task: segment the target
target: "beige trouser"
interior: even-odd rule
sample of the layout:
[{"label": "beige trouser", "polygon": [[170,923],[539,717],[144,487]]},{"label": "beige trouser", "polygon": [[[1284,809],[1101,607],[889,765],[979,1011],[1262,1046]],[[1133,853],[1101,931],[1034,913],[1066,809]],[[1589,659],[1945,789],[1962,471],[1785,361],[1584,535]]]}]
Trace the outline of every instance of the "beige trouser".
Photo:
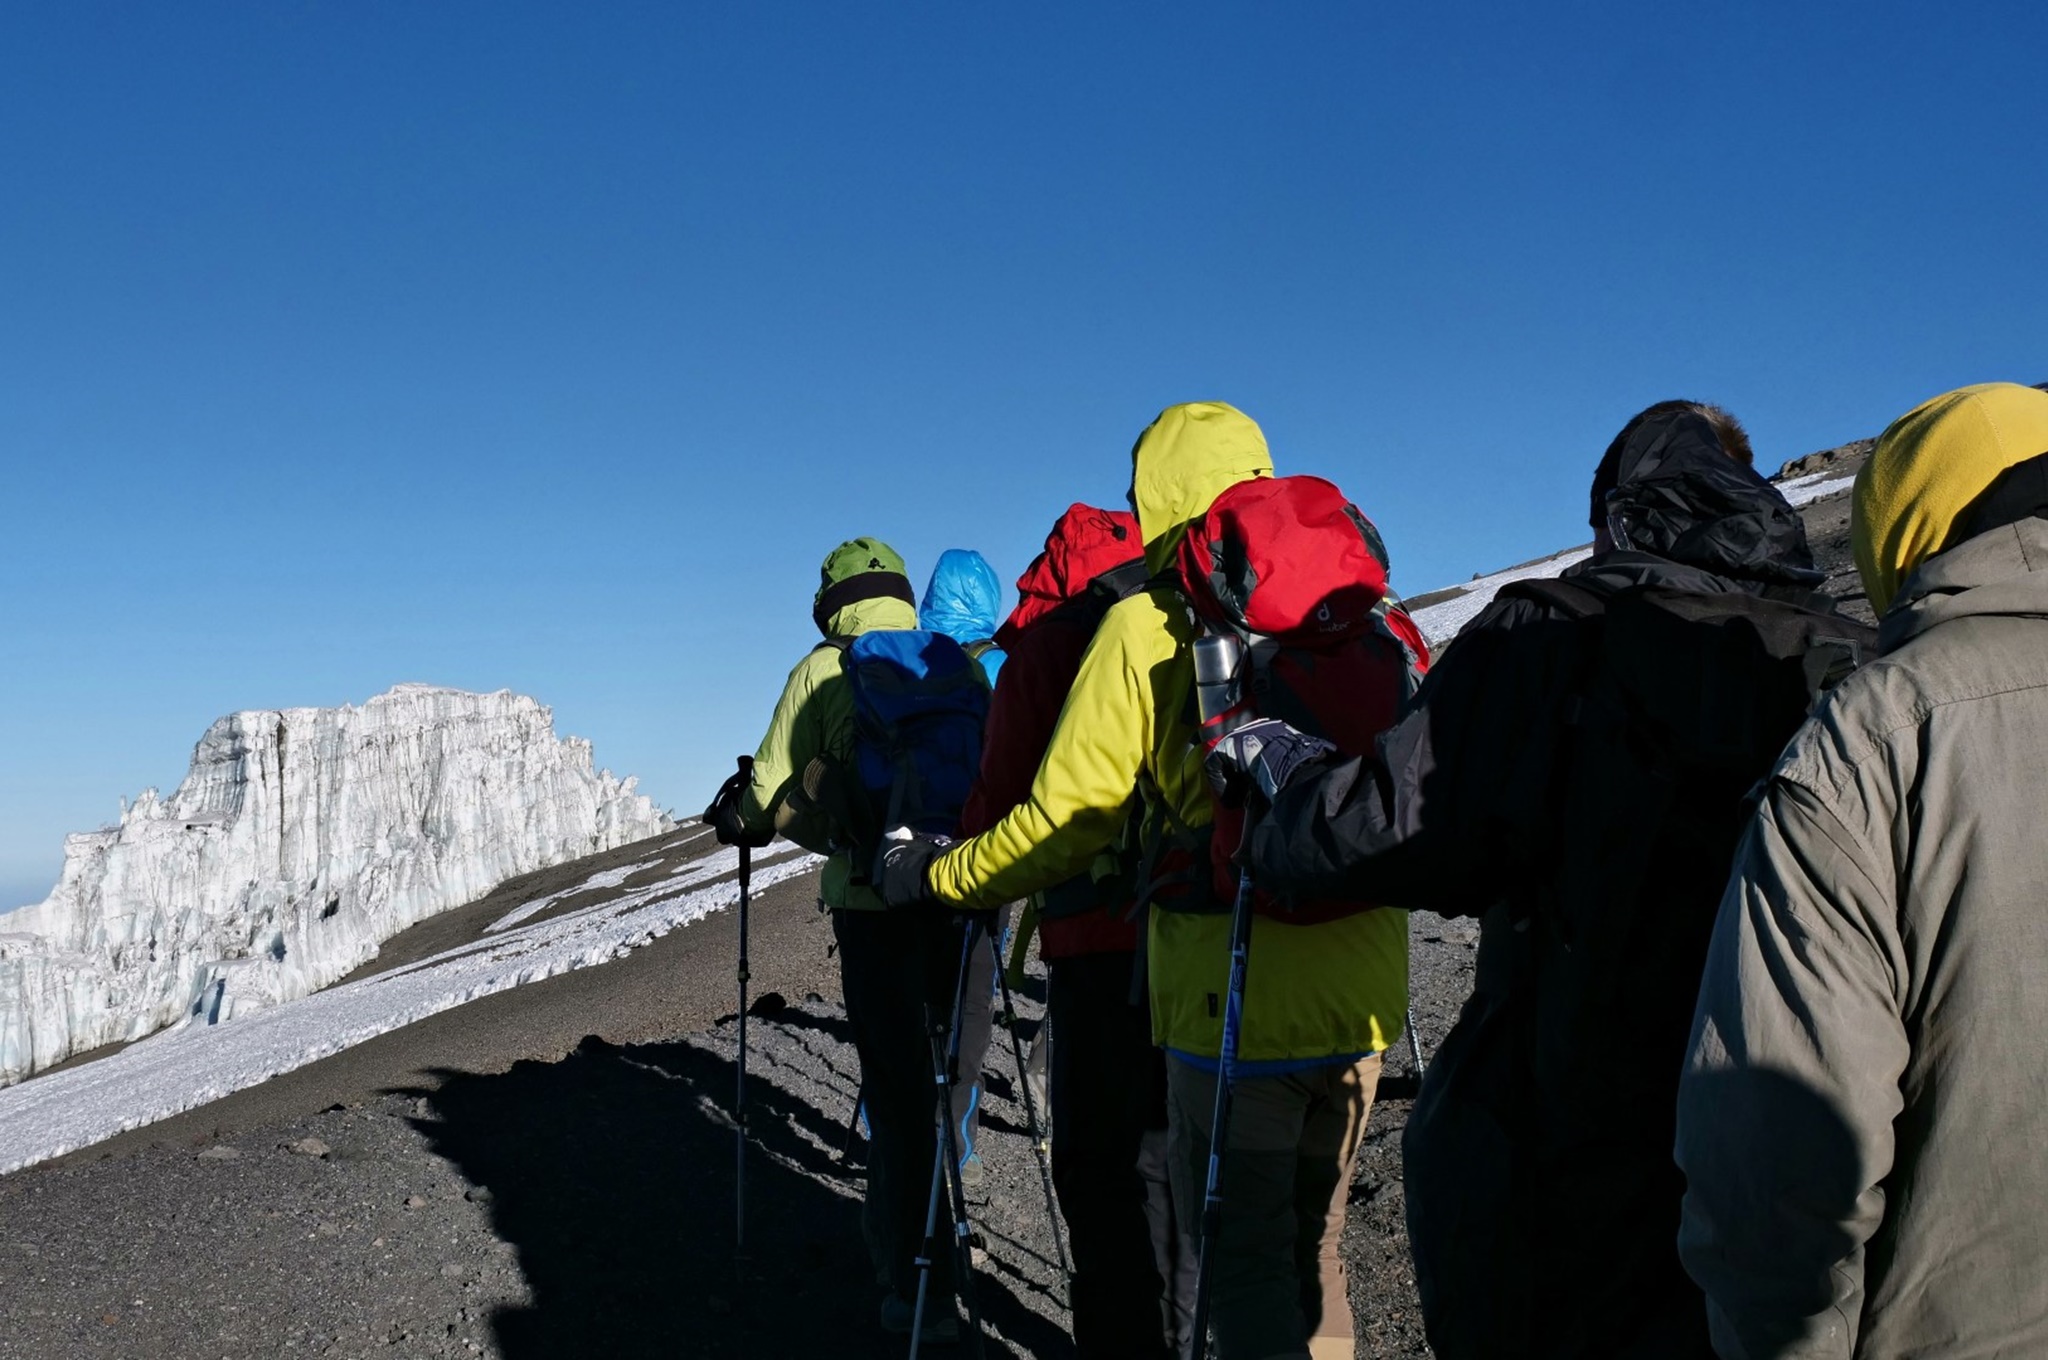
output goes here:
[{"label": "beige trouser", "polygon": [[[1339,1253],[1353,1159],[1366,1124],[1380,1072],[1380,1057],[1375,1055],[1359,1061],[1267,1077],[1240,1078],[1235,1085],[1222,1180],[1223,1214],[1213,1278],[1210,1320],[1218,1360],[1354,1360],[1356,1350],[1344,1269]],[[1174,1206],[1184,1222],[1200,1222],[1216,1077],[1169,1055],[1169,1135]]]}]

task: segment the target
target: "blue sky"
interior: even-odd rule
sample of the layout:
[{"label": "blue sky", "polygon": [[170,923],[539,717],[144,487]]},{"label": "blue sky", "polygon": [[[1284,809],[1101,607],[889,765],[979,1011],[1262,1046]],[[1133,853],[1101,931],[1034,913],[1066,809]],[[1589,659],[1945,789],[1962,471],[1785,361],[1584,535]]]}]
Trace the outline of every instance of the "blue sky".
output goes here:
[{"label": "blue sky", "polygon": [[1133,435],[1167,402],[1221,397],[1262,421],[1282,469],[1333,478],[1380,522],[1411,594],[1580,540],[1589,466],[1628,413],[1669,394],[1723,401],[1747,420],[1764,463],[1869,434],[1922,397],[1968,381],[2048,379],[2041,12],[2036,6],[1504,5],[376,4],[65,5],[0,14],[0,697],[0,906],[39,898],[56,876],[63,832],[99,824],[144,785],[174,786],[204,726],[228,710],[359,701],[403,679],[532,693],[663,803],[693,812],[763,725],[784,672],[814,638],[806,608],[824,550],[855,533],[888,538],[922,575],[945,546],[978,546],[1012,580],[1069,501],[1117,503]]}]

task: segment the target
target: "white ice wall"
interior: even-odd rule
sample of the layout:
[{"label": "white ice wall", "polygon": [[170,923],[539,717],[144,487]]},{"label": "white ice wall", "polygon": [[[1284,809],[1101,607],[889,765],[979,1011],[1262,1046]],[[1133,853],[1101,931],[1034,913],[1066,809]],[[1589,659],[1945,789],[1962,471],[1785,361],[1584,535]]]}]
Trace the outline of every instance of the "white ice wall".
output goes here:
[{"label": "white ice wall", "polygon": [[0,916],[0,1085],[108,1042],[131,1040],[184,1020],[216,1021],[317,990],[374,957],[381,942],[429,915],[476,899],[506,878],[656,834],[673,825],[633,784],[594,769],[588,742],[555,737],[550,710],[529,697],[402,685],[357,707],[246,712],[219,719],[199,742],[183,784],[166,800],[150,789],[125,810],[117,828],[68,837],[61,881],[46,901]]}]

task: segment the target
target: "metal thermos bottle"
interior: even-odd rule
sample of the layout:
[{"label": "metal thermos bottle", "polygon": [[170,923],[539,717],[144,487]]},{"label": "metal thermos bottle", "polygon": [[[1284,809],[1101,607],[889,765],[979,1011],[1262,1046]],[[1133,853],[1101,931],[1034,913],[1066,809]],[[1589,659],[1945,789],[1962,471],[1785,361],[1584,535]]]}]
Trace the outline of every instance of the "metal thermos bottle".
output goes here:
[{"label": "metal thermos bottle", "polygon": [[1205,725],[1225,713],[1239,701],[1239,673],[1243,646],[1237,637],[1226,634],[1205,634],[1194,641],[1193,654],[1198,710]]}]

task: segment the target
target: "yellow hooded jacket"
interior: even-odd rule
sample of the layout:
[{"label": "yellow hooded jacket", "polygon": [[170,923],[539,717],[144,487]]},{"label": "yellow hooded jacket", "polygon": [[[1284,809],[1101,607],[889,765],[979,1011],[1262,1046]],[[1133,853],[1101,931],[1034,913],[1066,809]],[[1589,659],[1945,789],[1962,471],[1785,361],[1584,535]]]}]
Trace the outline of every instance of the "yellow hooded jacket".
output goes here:
[{"label": "yellow hooded jacket", "polygon": [[[928,875],[933,893],[947,903],[989,909],[1073,877],[1120,831],[1138,793],[1163,800],[1184,824],[1200,827],[1213,819],[1201,748],[1190,726],[1194,622],[1177,592],[1157,585],[1118,604],[1106,614],[1085,656],[1027,800],[995,826],[934,860]],[[1252,934],[1240,1059],[1249,1064],[1303,1064],[1379,1051],[1398,1033],[1407,990],[1407,914],[1384,908],[1309,927],[1256,917]],[[1197,403],[1168,408],[1142,436],[1133,454],[1133,496],[1153,573],[1166,569],[1184,532],[1228,486],[1273,473],[1270,455],[1258,425],[1227,404]],[[1152,911],[1148,941],[1154,1041],[1186,1055],[1217,1058],[1229,960],[1229,917]]]}]

